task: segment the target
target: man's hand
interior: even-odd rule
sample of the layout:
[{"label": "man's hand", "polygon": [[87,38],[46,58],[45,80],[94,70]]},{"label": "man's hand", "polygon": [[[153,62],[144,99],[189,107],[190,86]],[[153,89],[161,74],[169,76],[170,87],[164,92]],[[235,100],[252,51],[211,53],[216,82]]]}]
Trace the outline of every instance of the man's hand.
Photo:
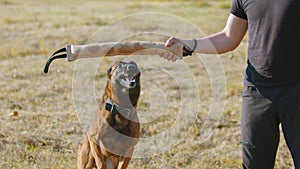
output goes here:
[{"label": "man's hand", "polygon": [[[172,37],[170,38],[166,41],[165,46],[168,47],[172,46],[174,44],[178,43],[182,43],[184,47],[183,52],[183,56],[192,55],[190,54],[194,51],[193,50],[191,46],[195,45],[194,46],[195,49],[197,45],[195,42],[188,40],[183,40],[178,38]],[[175,62],[178,58],[179,57],[175,54],[171,52],[167,52],[159,56],[170,61]]]},{"label": "man's hand", "polygon": [[[178,58],[179,57],[175,54],[171,52],[167,52],[159,56],[170,61],[175,62]],[[182,43],[181,40],[181,39],[176,38],[172,37],[170,38],[166,41],[165,46],[168,47],[172,46],[174,44],[178,43]]]}]

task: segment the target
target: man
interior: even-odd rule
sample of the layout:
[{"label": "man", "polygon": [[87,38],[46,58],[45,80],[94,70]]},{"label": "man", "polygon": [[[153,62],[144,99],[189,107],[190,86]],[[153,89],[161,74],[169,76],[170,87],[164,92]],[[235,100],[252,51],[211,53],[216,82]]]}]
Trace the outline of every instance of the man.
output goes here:
[{"label": "man", "polygon": [[[252,169],[269,169],[274,168],[275,159],[279,140],[279,124],[281,124],[285,139],[292,156],[295,168],[300,168],[300,55],[298,51],[300,47],[300,19],[298,12],[300,9],[300,0],[233,0],[230,12],[225,28],[221,31],[215,34],[196,40],[185,40],[172,37],[166,43],[166,47],[176,43],[183,43],[185,47],[184,55],[187,55],[193,52],[213,54],[218,53],[224,53],[235,49],[239,44],[248,30],[249,37],[248,58],[248,65],[245,74],[243,97],[241,124],[243,155],[243,168]],[[173,62],[177,60],[177,56],[172,53],[166,53],[160,56]]]}]

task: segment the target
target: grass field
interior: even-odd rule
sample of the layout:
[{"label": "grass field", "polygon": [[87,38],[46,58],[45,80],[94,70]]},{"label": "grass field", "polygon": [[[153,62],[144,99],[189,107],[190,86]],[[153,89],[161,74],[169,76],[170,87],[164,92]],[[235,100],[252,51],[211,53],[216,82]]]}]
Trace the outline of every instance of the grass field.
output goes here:
[{"label": "grass field", "polygon": [[[226,90],[217,91],[223,97],[220,102],[225,104],[221,116],[210,110],[210,106],[216,101],[212,89],[213,84],[212,78],[221,79],[215,73],[208,70],[209,63],[204,61],[214,56],[202,55],[194,55],[176,63],[167,62],[156,56],[141,57],[135,56],[105,58],[95,65],[94,59],[80,63],[68,63],[62,60],[54,62],[47,75],[42,72],[45,61],[52,52],[67,43],[80,44],[97,41],[116,40],[122,31],[134,36],[126,37],[130,40],[157,40],[164,41],[168,37],[148,34],[150,32],[170,32],[174,35],[184,38],[200,37],[221,30],[225,24],[231,4],[231,0],[205,0],[195,1],[139,0],[125,1],[120,0],[104,1],[94,0],[88,1],[72,0],[61,0],[57,2],[46,0],[0,0],[0,135],[0,168],[43,168],[47,169],[76,168],[76,147],[86,127],[95,107],[80,107],[78,94],[80,89],[75,87],[79,85],[84,86],[83,77],[94,80],[95,88],[91,93],[83,93],[99,101],[105,86],[105,71],[115,60],[126,59],[135,60],[142,69],[142,91],[138,107],[140,118],[143,122],[141,132],[143,138],[154,138],[158,136],[156,141],[140,146],[130,164],[128,168],[161,169],[168,168],[217,169],[230,169],[241,168],[240,127],[241,97],[243,74],[246,62],[247,36],[235,51],[220,56],[220,63],[215,63],[211,66],[224,70],[226,79],[221,82]],[[276,169],[284,169],[293,168],[291,158],[282,136],[276,162]],[[155,19],[162,23],[158,25],[143,18],[130,20],[133,14],[144,16],[151,16],[142,12],[156,12],[154,16],[163,16]],[[171,20],[175,16],[185,20],[186,25],[176,25],[164,18],[170,14]],[[175,127],[176,131],[168,135],[161,134]],[[189,31],[192,24],[201,32]],[[187,110],[182,108],[196,105],[197,109]],[[93,65],[97,69],[96,73],[91,71]],[[18,112],[18,116],[11,115],[14,111]],[[86,105],[91,104],[82,102]]]}]

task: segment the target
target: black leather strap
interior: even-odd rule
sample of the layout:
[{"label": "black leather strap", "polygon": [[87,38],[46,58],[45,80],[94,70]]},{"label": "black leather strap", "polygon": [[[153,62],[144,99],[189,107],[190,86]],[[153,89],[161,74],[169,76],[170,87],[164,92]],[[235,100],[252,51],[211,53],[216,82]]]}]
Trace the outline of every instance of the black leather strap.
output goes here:
[{"label": "black leather strap", "polygon": [[132,111],[132,108],[126,108],[118,107],[112,103],[111,102],[108,98],[105,105],[105,110],[110,111],[113,115],[113,116],[117,114],[121,114],[123,117],[128,118],[129,118],[130,115]]},{"label": "black leather strap", "polygon": [[53,56],[59,53],[66,52],[66,48],[64,48],[66,47],[62,48],[53,53],[51,56]]},{"label": "black leather strap", "polygon": [[112,114],[113,112],[113,115],[117,114],[119,112],[115,109],[117,108],[112,104],[108,103],[106,103],[105,108],[105,110],[110,111]]},{"label": "black leather strap", "polygon": [[52,62],[53,61],[56,59],[65,58],[67,58],[67,53],[64,52],[66,52],[66,48],[62,48],[53,53],[49,59],[47,61],[44,68],[44,73],[48,73],[48,72],[50,65]]},{"label": "black leather strap", "polygon": [[194,52],[197,47],[197,40],[195,39],[193,39],[194,43],[193,49],[192,49],[189,47],[185,45],[184,44],[183,51],[183,56],[191,56],[193,52]]}]

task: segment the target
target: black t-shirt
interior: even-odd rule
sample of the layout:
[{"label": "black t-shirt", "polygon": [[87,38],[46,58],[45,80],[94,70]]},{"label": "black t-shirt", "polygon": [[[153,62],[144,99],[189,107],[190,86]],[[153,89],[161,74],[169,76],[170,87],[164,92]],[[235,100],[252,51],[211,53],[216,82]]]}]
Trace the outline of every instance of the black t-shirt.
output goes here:
[{"label": "black t-shirt", "polygon": [[248,54],[248,66],[247,66],[245,79],[257,86],[275,86],[296,84],[300,84],[300,19],[299,15],[300,9],[300,0],[233,0],[230,12],[234,15],[240,18],[248,20],[249,41]]}]

